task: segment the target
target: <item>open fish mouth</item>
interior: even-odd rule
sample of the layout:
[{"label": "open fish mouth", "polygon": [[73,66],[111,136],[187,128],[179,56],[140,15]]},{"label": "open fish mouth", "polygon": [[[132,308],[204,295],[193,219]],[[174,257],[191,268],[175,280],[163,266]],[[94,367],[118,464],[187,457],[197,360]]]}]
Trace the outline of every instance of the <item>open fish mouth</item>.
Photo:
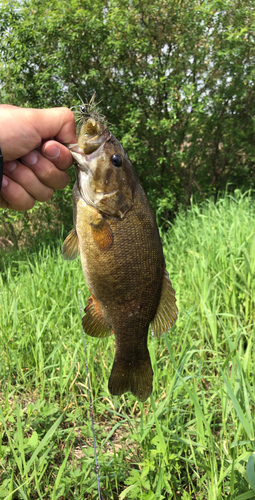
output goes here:
[{"label": "open fish mouth", "polygon": [[77,144],[71,144],[67,146],[71,153],[75,161],[77,166],[81,171],[88,172],[89,168],[87,162],[93,158],[93,153],[96,153],[95,156],[98,154],[98,150],[103,147],[105,143],[111,135],[106,125],[93,119],[94,118],[89,118],[82,126],[80,135]]}]

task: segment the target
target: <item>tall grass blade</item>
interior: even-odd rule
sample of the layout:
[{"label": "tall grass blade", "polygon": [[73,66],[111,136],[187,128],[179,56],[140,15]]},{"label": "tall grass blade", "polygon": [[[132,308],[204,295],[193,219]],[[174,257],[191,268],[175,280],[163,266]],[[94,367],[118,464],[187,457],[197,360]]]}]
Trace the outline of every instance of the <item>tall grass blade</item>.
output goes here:
[{"label": "tall grass blade", "polygon": [[255,499],[255,495],[254,492],[250,491],[249,492],[241,494],[234,498],[234,500],[246,500]]},{"label": "tall grass blade", "polygon": [[63,462],[62,463],[57,475],[57,477],[55,481],[52,497],[52,500],[57,500],[58,496],[57,495],[57,490],[59,486],[60,482],[66,466],[67,461],[69,457],[70,452],[72,447],[72,444],[67,451],[66,449],[66,454]]},{"label": "tall grass blade", "polygon": [[167,464],[168,464],[168,460],[166,451],[166,447],[164,438],[157,416],[155,401],[152,393],[150,397],[151,404],[153,411],[155,424],[157,432],[158,438],[159,436],[159,441],[163,456],[166,463]]},{"label": "tall grass blade", "polygon": [[248,478],[250,485],[253,489],[255,492],[255,471],[254,467],[255,463],[255,453],[252,453],[250,457],[249,458],[246,468],[246,470]]},{"label": "tall grass blade", "polygon": [[85,335],[82,324],[82,308],[80,296],[80,289],[78,292],[78,296],[80,308],[81,326],[81,330],[83,342],[84,354],[86,372],[87,380],[86,378],[87,387],[89,402],[90,413],[91,423],[93,437],[94,455],[95,457],[96,473],[98,490],[99,500],[102,500],[101,493],[100,481],[99,476],[99,467],[97,457],[97,452],[96,441],[94,425],[93,409],[90,390],[89,381],[89,376],[87,360],[86,352]]},{"label": "tall grass blade", "polygon": [[230,397],[232,401],[234,408],[247,435],[251,441],[253,438],[253,432],[251,427],[243,412],[239,403],[235,395],[233,390],[228,376],[220,369],[221,372]]},{"label": "tall grass blade", "polygon": [[60,424],[64,416],[64,414],[63,414],[59,416],[59,417],[54,423],[43,438],[27,463],[26,467],[23,474],[27,474],[30,469],[30,468],[34,463],[35,460],[38,455],[47,444],[50,439]]}]

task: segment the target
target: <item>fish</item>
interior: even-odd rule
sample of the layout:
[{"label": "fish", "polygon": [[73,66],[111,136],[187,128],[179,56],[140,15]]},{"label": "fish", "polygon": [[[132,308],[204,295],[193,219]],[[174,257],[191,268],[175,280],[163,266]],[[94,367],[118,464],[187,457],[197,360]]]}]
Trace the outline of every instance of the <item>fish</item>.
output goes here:
[{"label": "fish", "polygon": [[165,264],[162,245],[154,213],[147,197],[135,173],[130,160],[122,145],[111,133],[108,127],[98,114],[88,113],[82,124],[77,144],[69,145],[77,170],[77,178],[73,190],[74,227],[65,240],[62,247],[63,258],[73,260],[80,254],[82,267],[90,295],[82,322],[85,333],[92,337],[103,338],[114,334],[116,347],[114,360],[108,384],[109,393],[119,396],[129,391],[140,401],[144,401],[150,396],[153,386],[153,372],[147,343],[149,326],[154,337],[158,338],[169,330],[177,320],[178,312],[175,295]]}]

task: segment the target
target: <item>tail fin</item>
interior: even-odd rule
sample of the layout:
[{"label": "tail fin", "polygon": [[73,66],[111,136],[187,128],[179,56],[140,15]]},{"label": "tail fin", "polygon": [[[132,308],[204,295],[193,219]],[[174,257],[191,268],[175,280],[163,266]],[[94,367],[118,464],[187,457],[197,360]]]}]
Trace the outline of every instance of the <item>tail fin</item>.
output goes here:
[{"label": "tail fin", "polygon": [[152,391],[153,373],[149,357],[148,360],[144,360],[134,363],[127,363],[114,361],[108,385],[109,390],[112,395],[121,395],[129,390],[141,401],[145,401],[150,395]]}]

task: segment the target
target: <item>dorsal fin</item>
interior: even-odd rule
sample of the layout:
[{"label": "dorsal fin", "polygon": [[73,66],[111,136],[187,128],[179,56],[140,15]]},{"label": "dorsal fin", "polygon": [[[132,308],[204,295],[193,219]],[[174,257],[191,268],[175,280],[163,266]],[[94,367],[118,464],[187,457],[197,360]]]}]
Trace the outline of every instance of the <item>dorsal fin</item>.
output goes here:
[{"label": "dorsal fin", "polygon": [[156,314],[151,323],[151,329],[152,335],[156,338],[158,338],[165,333],[168,332],[173,325],[176,321],[178,316],[178,311],[176,303],[175,293],[170,282],[168,273],[166,269],[164,269],[162,284],[161,296],[160,301]]},{"label": "dorsal fin", "polygon": [[99,304],[92,295],[88,300],[88,304],[85,310],[85,315],[82,320],[82,325],[84,330],[87,335],[94,337],[103,338],[108,336],[112,333],[110,328],[108,324],[106,323],[101,311]]},{"label": "dorsal fin", "polygon": [[79,248],[78,237],[75,228],[73,228],[68,235],[65,240],[62,246],[62,253],[65,260],[74,260],[79,254]]}]

